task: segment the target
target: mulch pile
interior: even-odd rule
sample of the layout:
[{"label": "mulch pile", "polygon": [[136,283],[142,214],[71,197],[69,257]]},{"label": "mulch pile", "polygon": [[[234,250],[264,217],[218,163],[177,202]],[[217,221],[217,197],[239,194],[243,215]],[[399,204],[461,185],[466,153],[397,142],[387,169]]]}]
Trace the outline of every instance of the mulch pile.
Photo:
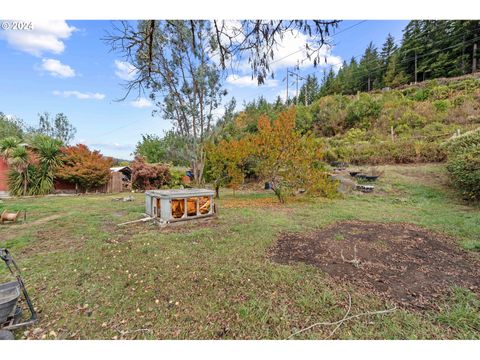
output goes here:
[{"label": "mulch pile", "polygon": [[[282,233],[271,253],[273,260],[281,263],[302,262],[318,267],[337,280],[350,282],[367,291],[376,293],[401,306],[412,308],[436,308],[435,301],[450,291],[452,286],[462,286],[480,295],[480,262],[479,257],[459,248],[453,239],[445,235],[428,231],[411,224],[376,223],[352,221],[335,223],[319,231],[305,234]],[[357,264],[350,262],[354,259],[358,260]]]}]

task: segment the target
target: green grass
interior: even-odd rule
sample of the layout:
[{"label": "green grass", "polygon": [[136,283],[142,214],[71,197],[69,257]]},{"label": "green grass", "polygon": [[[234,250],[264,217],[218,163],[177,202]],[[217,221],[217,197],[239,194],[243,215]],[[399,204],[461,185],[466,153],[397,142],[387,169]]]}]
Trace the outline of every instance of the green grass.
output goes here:
[{"label": "green grass", "polygon": [[[117,227],[118,223],[140,218],[144,210],[143,194],[134,194],[135,202],[112,201],[117,195],[94,195],[78,197],[50,197],[8,200],[0,204],[0,208],[27,209],[28,224],[19,226],[0,226],[0,246],[8,246],[22,268],[27,285],[40,316],[38,326],[43,329],[37,336],[87,339],[134,338],[215,339],[219,338],[272,339],[286,338],[294,331],[319,321],[336,321],[344,315],[348,302],[348,293],[352,294],[352,314],[383,309],[390,305],[372,294],[362,293],[349,284],[336,284],[319,269],[304,264],[281,265],[269,260],[268,251],[281,231],[307,231],[320,228],[335,221],[355,219],[388,222],[407,222],[452,235],[458,239],[458,245],[468,249],[478,249],[480,244],[480,208],[463,203],[440,182],[443,173],[442,166],[429,165],[424,167],[385,167],[385,173],[373,194],[352,194],[336,200],[306,199],[277,206],[265,206],[264,201],[275,196],[267,192],[231,194],[231,190],[224,190],[220,202],[220,218],[210,226],[163,229],[147,224]],[[369,316],[344,323],[336,332],[334,338],[349,339],[480,339],[479,315],[480,305],[478,298],[468,290],[456,289],[450,297],[445,298],[436,311],[415,312],[400,310],[388,315]],[[301,334],[297,338],[319,339],[328,337],[332,327],[318,327]],[[35,223],[55,214],[61,216],[45,223]],[[248,202],[253,206],[226,206]],[[7,276],[2,268],[0,275]]]}]

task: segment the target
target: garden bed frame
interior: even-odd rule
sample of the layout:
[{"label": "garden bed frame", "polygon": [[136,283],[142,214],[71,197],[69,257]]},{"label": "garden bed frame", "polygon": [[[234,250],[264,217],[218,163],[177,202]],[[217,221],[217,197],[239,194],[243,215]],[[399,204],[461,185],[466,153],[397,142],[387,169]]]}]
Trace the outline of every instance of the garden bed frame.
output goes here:
[{"label": "garden bed frame", "polygon": [[146,210],[146,214],[155,220],[165,223],[177,222],[214,216],[216,212],[214,201],[214,191],[205,189],[171,189],[169,190],[150,190],[145,192]]}]

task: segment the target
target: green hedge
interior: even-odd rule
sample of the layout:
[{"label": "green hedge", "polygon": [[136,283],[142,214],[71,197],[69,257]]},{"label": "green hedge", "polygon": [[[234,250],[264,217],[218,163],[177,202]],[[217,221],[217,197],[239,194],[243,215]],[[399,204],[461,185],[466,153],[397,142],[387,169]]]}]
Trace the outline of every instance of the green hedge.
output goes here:
[{"label": "green hedge", "polygon": [[466,200],[480,201],[480,128],[456,138],[446,143],[445,147],[448,151],[448,156],[447,169],[450,175],[453,184],[462,194]]},{"label": "green hedge", "polygon": [[467,200],[480,201],[480,146],[476,146],[476,147],[467,152],[458,154],[450,158],[448,162],[447,167],[454,185],[462,194]]},{"label": "green hedge", "polygon": [[328,159],[333,160],[346,161],[357,165],[368,164],[372,165],[389,164],[424,163],[427,162],[440,162],[446,160],[446,151],[437,143],[411,139],[399,139],[395,141],[387,141],[372,143],[364,141],[351,145],[330,147],[327,151]]},{"label": "green hedge", "polygon": [[447,141],[444,145],[450,156],[463,153],[469,151],[475,147],[480,146],[480,128],[475,129],[477,130],[470,131],[463,134],[459,136]]}]

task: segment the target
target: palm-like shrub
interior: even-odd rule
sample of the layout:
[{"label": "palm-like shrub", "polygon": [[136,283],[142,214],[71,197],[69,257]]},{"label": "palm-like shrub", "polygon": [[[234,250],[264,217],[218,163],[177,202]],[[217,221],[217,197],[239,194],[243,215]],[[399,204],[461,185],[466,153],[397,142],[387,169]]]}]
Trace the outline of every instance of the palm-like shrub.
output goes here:
[{"label": "palm-like shrub", "polygon": [[18,147],[21,141],[18,138],[14,137],[7,137],[0,140],[0,156],[1,156],[8,160],[11,156],[14,149]]},{"label": "palm-like shrub", "polygon": [[30,193],[36,195],[44,195],[50,193],[54,187],[54,179],[55,171],[61,166],[62,162],[61,141],[44,135],[37,135],[32,142],[33,147],[38,157],[38,165],[35,169],[33,179],[31,186]]},{"label": "palm-like shrub", "polygon": [[9,165],[10,169],[8,180],[9,184],[9,192],[13,195],[17,196],[34,195],[44,195],[50,193],[53,189],[54,184],[53,180],[55,171],[62,164],[60,148],[62,144],[59,140],[54,139],[44,135],[36,135],[32,140],[31,147],[20,143],[20,139],[12,138],[5,138],[0,143],[0,155],[6,159]]},{"label": "palm-like shrub", "polygon": [[32,174],[34,170],[35,157],[25,146],[19,145],[10,151],[8,162],[11,169],[9,176],[9,189],[12,194],[18,196],[24,196],[29,194],[29,185],[32,181]]}]

